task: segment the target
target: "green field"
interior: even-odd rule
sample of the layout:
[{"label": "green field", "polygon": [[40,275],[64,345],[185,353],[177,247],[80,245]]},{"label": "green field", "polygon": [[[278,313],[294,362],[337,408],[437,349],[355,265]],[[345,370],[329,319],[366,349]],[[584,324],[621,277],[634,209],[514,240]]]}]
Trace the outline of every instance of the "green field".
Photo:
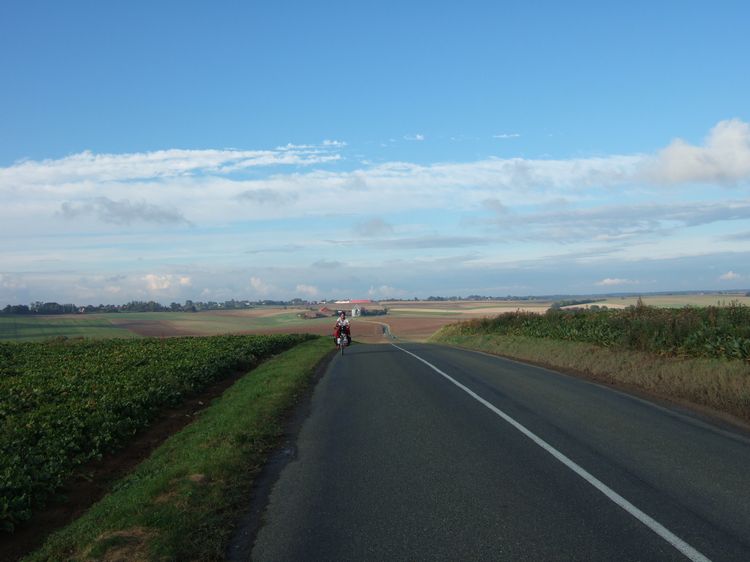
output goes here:
[{"label": "green field", "polygon": [[310,335],[234,335],[207,337],[117,339],[97,340],[63,340],[47,342],[0,343],[0,515],[0,530],[12,530],[17,523],[29,519],[32,512],[45,504],[77,466],[122,446],[139,430],[147,426],[162,408],[178,404],[187,396],[238,370],[246,371],[263,359],[286,350],[310,338]]},{"label": "green field", "polygon": [[137,337],[135,334],[126,329],[115,326],[103,315],[87,317],[74,317],[36,316],[24,315],[20,316],[12,315],[0,315],[0,340],[30,341],[60,337],[115,338]]}]

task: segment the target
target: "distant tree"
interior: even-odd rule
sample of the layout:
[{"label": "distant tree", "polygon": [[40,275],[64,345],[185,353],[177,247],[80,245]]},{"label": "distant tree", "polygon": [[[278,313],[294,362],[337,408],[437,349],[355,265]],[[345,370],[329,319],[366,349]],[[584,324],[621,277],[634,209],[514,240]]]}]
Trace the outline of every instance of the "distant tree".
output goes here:
[{"label": "distant tree", "polygon": [[30,314],[31,311],[28,305],[8,305],[3,309],[3,313],[8,314]]}]

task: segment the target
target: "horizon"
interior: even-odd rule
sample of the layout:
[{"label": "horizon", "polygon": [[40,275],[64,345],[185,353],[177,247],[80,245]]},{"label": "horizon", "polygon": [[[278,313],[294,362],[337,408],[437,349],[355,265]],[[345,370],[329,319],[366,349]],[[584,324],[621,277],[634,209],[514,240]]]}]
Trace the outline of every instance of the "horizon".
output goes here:
[{"label": "horizon", "polygon": [[[423,298],[413,297],[370,299],[346,299],[324,298],[317,300],[295,297],[291,299],[269,299],[255,300],[239,298],[230,299],[222,302],[187,299],[182,303],[151,300],[143,301],[138,300],[116,303],[83,304],[70,302],[42,301],[8,304],[4,308],[24,306],[55,304],[61,306],[73,306],[83,308],[90,306],[95,307],[122,307],[132,304],[144,304],[155,303],[165,308],[175,303],[180,305],[195,304],[215,304],[222,308],[228,301],[241,305],[246,304],[260,306],[294,305],[305,306],[324,304],[377,304],[391,302],[458,302],[515,301],[535,300],[544,301],[560,301],[568,299],[590,301],[604,300],[618,298],[673,296],[750,296],[750,289],[730,290],[709,290],[663,291],[645,293],[629,292],[585,294],[554,294],[493,296],[489,295],[445,296],[433,295]],[[5,312],[0,308],[0,313]]]},{"label": "horizon", "polygon": [[0,307],[38,302],[89,304],[138,301],[319,300],[339,294],[375,300],[425,298],[431,295],[549,295],[566,296],[746,291],[750,285],[750,79],[745,54],[750,51],[750,5],[737,1],[634,3],[605,7],[593,2],[500,5],[472,0],[459,7],[430,3],[383,2],[376,10],[342,3],[220,7],[168,2],[155,5],[139,1],[121,7],[77,2],[7,3],[0,11],[0,72],[7,78],[0,94]]}]

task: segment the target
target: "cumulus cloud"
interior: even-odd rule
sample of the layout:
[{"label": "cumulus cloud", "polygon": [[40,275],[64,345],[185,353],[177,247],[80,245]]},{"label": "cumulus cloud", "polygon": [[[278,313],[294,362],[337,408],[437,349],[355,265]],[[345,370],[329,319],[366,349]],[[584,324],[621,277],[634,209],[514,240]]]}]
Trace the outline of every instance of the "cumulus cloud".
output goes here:
[{"label": "cumulus cloud", "polygon": [[251,276],[249,283],[250,287],[254,290],[257,295],[262,296],[267,296],[272,294],[277,291],[276,287],[260,278],[255,276]]},{"label": "cumulus cloud", "polygon": [[348,145],[347,144],[347,143],[343,141],[333,140],[324,140],[322,144],[323,144],[324,147],[331,147],[342,148]]},{"label": "cumulus cloud", "polygon": [[521,135],[517,133],[500,133],[502,134],[497,134],[493,135],[493,138],[500,139],[506,139],[519,138]]},{"label": "cumulus cloud", "polygon": [[[169,274],[159,274],[151,273],[143,276],[141,280],[145,281],[147,290],[151,292],[159,292],[181,287],[184,288],[188,288],[192,286],[192,280],[190,276]],[[115,287],[115,292],[119,292],[119,288]]]},{"label": "cumulus cloud", "polygon": [[720,121],[710,132],[706,138],[703,146],[694,146],[681,139],[674,140],[669,146],[660,152],[650,171],[656,179],[669,183],[705,182],[723,184],[734,184],[738,182],[750,180],[750,124],[737,119]]},{"label": "cumulus cloud", "polygon": [[719,277],[720,280],[725,281],[735,281],[740,279],[743,277],[739,274],[735,273],[735,272],[730,270]]},{"label": "cumulus cloud", "polygon": [[316,297],[319,295],[319,291],[317,287],[311,285],[303,284],[298,284],[295,289],[298,295],[303,295],[309,297]]},{"label": "cumulus cloud", "polygon": [[404,140],[411,141],[424,141],[426,137],[422,134],[416,133],[418,134],[407,135],[403,136]]}]

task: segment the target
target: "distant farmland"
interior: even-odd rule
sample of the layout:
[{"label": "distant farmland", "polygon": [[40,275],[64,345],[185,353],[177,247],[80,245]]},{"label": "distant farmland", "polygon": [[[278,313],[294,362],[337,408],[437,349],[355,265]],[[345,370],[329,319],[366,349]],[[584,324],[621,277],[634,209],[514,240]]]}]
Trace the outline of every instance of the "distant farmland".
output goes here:
[{"label": "distant farmland", "polygon": [[[301,333],[328,334],[332,332],[333,318],[302,319],[299,315],[312,307],[259,307],[246,310],[217,310],[194,313],[172,312],[99,313],[95,314],[42,316],[28,315],[0,315],[0,340],[31,341],[62,337],[113,338],[194,336],[229,334],[275,333]],[[388,309],[388,315],[352,319],[355,339],[365,342],[383,341],[386,331],[403,339],[424,340],[445,325],[467,319],[493,317],[499,314],[519,311],[543,313],[555,303],[551,300],[533,299],[500,301],[395,301],[378,303]],[[737,302],[750,306],[750,298],[740,294],[692,294],[688,295],[647,295],[642,297],[645,304],[656,307],[675,308],[686,306],[715,306]],[[638,297],[592,297],[591,302],[583,307],[592,305],[622,308],[636,304]]]},{"label": "distant farmland", "polygon": [[197,313],[165,312],[124,313],[38,316],[32,315],[0,315],[0,340],[29,341],[59,337],[118,338],[127,337],[165,337],[191,335],[199,336],[235,333],[278,332],[297,332],[310,331],[316,333],[320,331],[317,327],[334,323],[328,319],[304,320],[297,317],[297,312],[279,308],[235,312],[215,311]]}]

